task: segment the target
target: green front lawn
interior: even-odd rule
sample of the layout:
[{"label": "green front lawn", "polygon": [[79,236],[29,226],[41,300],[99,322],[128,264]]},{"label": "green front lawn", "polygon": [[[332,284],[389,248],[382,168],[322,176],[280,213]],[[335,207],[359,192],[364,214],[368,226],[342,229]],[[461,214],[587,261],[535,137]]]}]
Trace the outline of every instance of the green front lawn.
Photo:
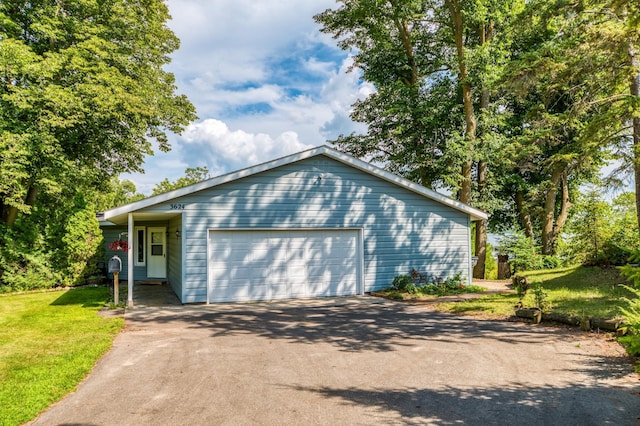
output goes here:
[{"label": "green front lawn", "polygon": [[[588,317],[609,318],[620,317],[619,306],[624,305],[623,298],[633,295],[621,286],[626,281],[615,268],[584,267],[578,266],[553,270],[533,271],[518,273],[528,277],[532,286],[540,283],[546,293],[551,304],[551,311],[564,313],[579,317]],[[497,318],[508,316],[514,314],[514,307],[519,301],[517,294],[486,295],[478,299],[453,303],[441,303],[437,305],[437,309],[462,314],[471,314]],[[533,292],[529,290],[524,300],[524,306],[535,306]]]},{"label": "green front lawn", "polygon": [[9,295],[0,297],[0,402],[0,417],[2,425],[17,425],[33,419],[43,410],[73,390],[92,368],[96,362],[110,347],[114,338],[124,326],[123,318],[102,318],[97,313],[109,298],[109,289],[104,287],[95,287],[60,291]]}]

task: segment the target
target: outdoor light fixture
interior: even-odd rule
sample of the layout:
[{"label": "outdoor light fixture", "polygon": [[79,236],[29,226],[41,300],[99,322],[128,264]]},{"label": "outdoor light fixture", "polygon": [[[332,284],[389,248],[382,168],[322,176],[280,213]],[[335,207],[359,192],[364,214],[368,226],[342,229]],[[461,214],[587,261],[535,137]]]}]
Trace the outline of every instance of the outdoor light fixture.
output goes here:
[{"label": "outdoor light fixture", "polygon": [[176,238],[180,238],[181,237],[181,233],[178,227],[175,232]]}]

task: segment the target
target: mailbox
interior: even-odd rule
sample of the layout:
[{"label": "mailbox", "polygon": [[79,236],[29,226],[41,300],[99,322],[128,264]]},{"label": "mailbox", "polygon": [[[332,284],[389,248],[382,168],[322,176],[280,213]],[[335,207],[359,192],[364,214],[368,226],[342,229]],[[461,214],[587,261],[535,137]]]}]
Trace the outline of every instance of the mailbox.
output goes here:
[{"label": "mailbox", "polygon": [[120,273],[122,269],[122,263],[121,259],[117,256],[114,255],[109,261],[108,266],[108,272],[111,273]]}]

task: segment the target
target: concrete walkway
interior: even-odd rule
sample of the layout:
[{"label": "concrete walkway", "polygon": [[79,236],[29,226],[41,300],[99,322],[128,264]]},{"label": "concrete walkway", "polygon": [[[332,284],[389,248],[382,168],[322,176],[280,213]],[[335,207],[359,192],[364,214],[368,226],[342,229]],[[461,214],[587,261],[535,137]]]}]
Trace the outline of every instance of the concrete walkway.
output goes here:
[{"label": "concrete walkway", "polygon": [[34,420],[33,425],[81,424],[86,425],[160,425],[405,424],[440,424],[503,425],[522,424],[638,425],[640,417],[640,385],[621,349],[596,335],[539,326],[477,320],[431,311],[427,308],[364,296],[359,297],[200,306],[139,306],[126,312],[126,330],[114,341],[114,346],[76,391]]}]

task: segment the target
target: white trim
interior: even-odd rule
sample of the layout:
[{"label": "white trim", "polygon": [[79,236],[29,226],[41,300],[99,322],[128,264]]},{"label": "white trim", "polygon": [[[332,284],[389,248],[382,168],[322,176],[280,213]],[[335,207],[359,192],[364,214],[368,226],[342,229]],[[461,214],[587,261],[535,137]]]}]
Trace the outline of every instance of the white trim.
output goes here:
[{"label": "white trim", "polygon": [[489,218],[485,212],[453,199],[358,159],[323,145],[318,147],[233,172],[162,194],[157,195],[103,212],[105,220],[152,206],[249,176],[316,156],[323,155],[390,182],[469,215],[475,220],[485,220]]},{"label": "white trim", "polygon": [[[128,307],[131,308],[133,307],[133,295],[134,273],[133,250],[128,250],[127,256],[128,274]],[[133,239],[134,223],[133,214],[129,212],[128,217],[128,242],[130,248],[133,244]]]},{"label": "white trim", "polygon": [[356,294],[364,295],[365,291],[365,285],[364,250],[364,228],[360,227],[299,227],[295,228],[285,227],[280,228],[272,227],[248,228],[244,227],[242,228],[207,228],[207,235],[206,239],[207,243],[206,278],[206,304],[211,304],[211,298],[210,291],[211,287],[210,274],[211,236],[213,232],[220,232],[275,231],[285,232],[310,231],[357,231],[356,244],[356,256],[360,257],[356,261]]},{"label": "white trim", "polygon": [[181,289],[180,299],[181,303],[184,299],[186,278],[186,243],[185,220],[185,215],[183,212],[180,216],[181,236],[181,260],[180,264],[181,272],[181,278],[180,291]]},{"label": "white trim", "polygon": [[473,281],[473,260],[472,243],[471,241],[472,233],[471,221],[469,217],[467,225],[468,233],[468,271],[467,284],[471,285]]},{"label": "white trim", "polygon": [[365,295],[365,272],[364,249],[364,228],[359,228],[359,242],[358,240],[359,245],[359,249],[360,261],[358,267],[359,271],[358,284],[360,287],[360,295]]},{"label": "white trim", "polygon": [[211,251],[211,242],[212,228],[208,228],[206,232],[207,232],[206,237],[207,250],[206,267],[206,303],[207,305],[211,303],[210,300],[211,275],[210,271]]}]

